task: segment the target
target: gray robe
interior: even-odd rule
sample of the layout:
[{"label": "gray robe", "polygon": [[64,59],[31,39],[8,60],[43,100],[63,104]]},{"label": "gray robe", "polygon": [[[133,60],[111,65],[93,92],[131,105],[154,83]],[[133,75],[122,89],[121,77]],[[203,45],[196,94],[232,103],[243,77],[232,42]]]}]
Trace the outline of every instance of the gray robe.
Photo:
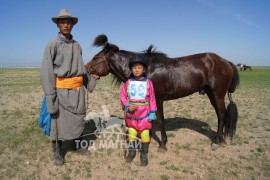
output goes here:
[{"label": "gray robe", "polygon": [[[77,138],[81,135],[84,129],[84,119],[86,111],[85,108],[85,88],[81,85],[79,92],[76,88],[72,89],[61,89],[55,87],[55,77],[68,77],[83,76],[85,86],[89,85],[87,86],[91,93],[95,86],[95,79],[91,75],[86,73],[82,58],[82,51],[80,45],[76,41],[71,38],[71,40],[66,39],[60,32],[57,38],[53,40],[47,45],[42,63],[41,72],[41,84],[46,97],[47,109],[50,114],[53,114],[52,119],[51,126],[50,139],[56,140],[56,132],[58,132],[58,140],[69,140]],[[57,123],[58,131],[56,131],[56,121]]]}]

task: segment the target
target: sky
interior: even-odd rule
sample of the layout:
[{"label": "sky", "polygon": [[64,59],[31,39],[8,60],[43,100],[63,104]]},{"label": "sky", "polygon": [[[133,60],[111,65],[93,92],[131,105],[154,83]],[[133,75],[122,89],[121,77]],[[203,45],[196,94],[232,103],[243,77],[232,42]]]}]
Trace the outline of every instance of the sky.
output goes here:
[{"label": "sky", "polygon": [[177,57],[206,52],[213,52],[234,63],[242,63],[253,66],[270,66],[270,0],[264,0],[147,0],[31,0],[2,0],[0,3],[0,9],[1,25],[0,64],[4,67],[11,67],[40,66],[43,58],[45,48],[49,42],[56,37],[59,31],[56,25],[52,22],[51,18],[56,17],[61,9],[69,9],[73,16],[80,18],[78,22],[73,28],[72,33],[74,39],[81,44],[83,55],[83,60],[85,64],[101,49],[92,46],[93,41],[99,34],[103,34],[107,35],[109,42],[117,45],[120,49],[129,51],[138,52],[146,50],[152,43],[157,50],[165,53],[170,57]]}]

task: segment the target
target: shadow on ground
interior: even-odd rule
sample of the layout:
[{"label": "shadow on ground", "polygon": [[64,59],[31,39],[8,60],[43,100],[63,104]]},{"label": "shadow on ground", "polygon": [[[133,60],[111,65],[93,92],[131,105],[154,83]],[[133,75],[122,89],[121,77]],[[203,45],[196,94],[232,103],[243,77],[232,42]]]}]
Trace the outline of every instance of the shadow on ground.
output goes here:
[{"label": "shadow on ground", "polygon": [[[92,140],[96,140],[97,138],[97,137],[94,132],[95,132],[97,128],[96,127],[95,123],[92,121],[88,121],[90,122],[85,123],[85,128],[83,132],[81,137],[77,139],[73,140],[69,140],[63,141],[62,147],[63,153],[64,154],[65,154],[70,151],[75,151],[83,147],[78,147],[76,143],[75,142],[76,140],[83,141],[81,140],[86,140],[86,142],[90,142]],[[85,148],[84,146],[83,148]]]},{"label": "shadow on ground", "polygon": [[[171,118],[165,119],[165,130],[168,131],[174,131],[178,130],[182,128],[186,128],[197,132],[207,137],[213,142],[216,134],[216,131],[214,131],[211,129],[209,124],[199,120],[193,119],[184,118],[178,117],[174,117],[176,118]],[[158,124],[158,121],[154,121],[153,123],[152,136],[153,139],[158,142],[159,145],[161,145],[161,141],[157,134],[158,131],[160,131],[160,128]]]}]

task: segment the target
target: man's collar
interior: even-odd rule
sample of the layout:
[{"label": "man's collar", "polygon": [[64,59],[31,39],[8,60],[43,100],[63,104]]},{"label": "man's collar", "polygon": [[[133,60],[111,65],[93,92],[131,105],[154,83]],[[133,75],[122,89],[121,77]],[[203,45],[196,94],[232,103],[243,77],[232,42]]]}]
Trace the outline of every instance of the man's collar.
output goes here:
[{"label": "man's collar", "polygon": [[64,41],[68,43],[74,42],[73,37],[74,36],[70,35],[71,37],[71,39],[67,39],[64,35],[59,32],[58,34],[58,38],[62,41]]}]

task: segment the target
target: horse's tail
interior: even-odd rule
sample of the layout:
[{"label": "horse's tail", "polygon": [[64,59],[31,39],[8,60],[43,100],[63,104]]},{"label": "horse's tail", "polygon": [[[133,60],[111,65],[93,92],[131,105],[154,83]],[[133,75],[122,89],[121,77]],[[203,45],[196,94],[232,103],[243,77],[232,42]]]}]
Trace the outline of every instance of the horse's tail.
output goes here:
[{"label": "horse's tail", "polygon": [[238,112],[236,104],[232,101],[231,93],[228,93],[228,96],[230,101],[226,109],[225,119],[224,126],[224,136],[227,137],[229,136],[232,140],[234,134],[235,134],[238,118]]},{"label": "horse's tail", "polygon": [[238,71],[236,67],[233,63],[229,62],[233,70],[233,77],[232,82],[228,90],[229,93],[233,93],[238,85],[239,85],[240,80]]},{"label": "horse's tail", "polygon": [[233,79],[231,84],[228,90],[228,97],[230,102],[229,103],[226,109],[225,120],[224,132],[224,136],[227,137],[229,136],[232,140],[234,134],[235,134],[238,118],[238,112],[236,104],[233,102],[231,93],[233,93],[238,85],[239,85],[239,76],[238,71],[236,67],[233,63],[229,62],[233,69]]}]

